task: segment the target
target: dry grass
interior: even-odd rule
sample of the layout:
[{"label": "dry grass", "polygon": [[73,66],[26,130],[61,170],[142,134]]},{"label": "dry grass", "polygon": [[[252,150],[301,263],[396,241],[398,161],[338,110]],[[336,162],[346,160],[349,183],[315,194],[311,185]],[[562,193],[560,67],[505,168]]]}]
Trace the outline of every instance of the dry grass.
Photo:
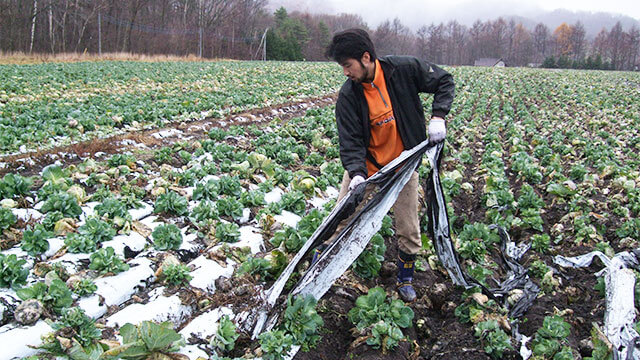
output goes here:
[{"label": "dry grass", "polygon": [[101,55],[90,53],[72,53],[50,54],[45,53],[41,54],[29,54],[21,52],[4,52],[0,51],[0,64],[33,64],[53,62],[74,62],[97,61],[132,61],[153,62],[176,61],[188,61],[192,62],[205,61],[212,61],[229,60],[227,59],[202,59],[193,54],[185,56],[165,55],[151,55],[128,53],[121,52],[113,53],[105,53]]}]

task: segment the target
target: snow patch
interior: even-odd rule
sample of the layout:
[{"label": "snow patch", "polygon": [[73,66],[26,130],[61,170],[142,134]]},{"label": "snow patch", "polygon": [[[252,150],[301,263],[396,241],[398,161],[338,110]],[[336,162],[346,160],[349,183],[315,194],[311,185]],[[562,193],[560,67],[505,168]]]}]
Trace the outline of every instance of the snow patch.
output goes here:
[{"label": "snow patch", "polygon": [[154,215],[155,216],[150,216],[143,218],[145,219],[140,220],[140,222],[150,228],[151,232],[152,231],[158,226],[163,224],[163,222],[157,222],[155,221],[159,218],[158,217]]},{"label": "snow patch", "polygon": [[138,209],[131,209],[130,208],[129,213],[131,216],[133,221],[139,220],[144,218],[152,214],[153,210],[153,206],[147,203],[143,202],[142,203],[143,207]]},{"label": "snow patch", "polygon": [[242,217],[237,221],[241,224],[244,224],[250,221],[251,212],[249,208],[243,208],[243,213]]},{"label": "snow patch", "polygon": [[112,240],[101,243],[103,247],[112,247],[116,253],[124,257],[124,251],[125,247],[129,247],[130,251],[137,252],[143,251],[148,241],[143,236],[133,230],[129,235],[121,235],[115,236]]},{"label": "snow patch", "polygon": [[46,334],[54,330],[44,321],[40,320],[34,326],[7,327],[7,331],[1,331],[5,328],[0,329],[0,344],[2,344],[2,354],[3,358],[8,359],[20,358],[33,355],[39,352],[41,350],[29,348],[29,345],[37,346],[37,345],[41,344],[41,337]]},{"label": "snow patch", "polygon": [[295,214],[285,210],[284,209],[280,215],[275,215],[274,218],[276,222],[286,225],[290,227],[294,228],[298,225],[297,224],[301,219],[301,217]]},{"label": "snow patch", "polygon": [[128,306],[111,316],[107,320],[107,326],[120,327],[126,323],[138,324],[144,321],[153,321],[158,322],[171,321],[176,327],[183,323],[191,315],[192,311],[191,307],[183,305],[177,294],[170,297],[160,297],[146,304],[133,304]]},{"label": "snow patch", "polygon": [[261,234],[259,230],[252,226],[244,226],[239,229],[240,233],[240,241],[234,243],[228,244],[232,247],[242,247],[249,246],[253,254],[260,252],[263,245],[263,239]]},{"label": "snow patch", "polygon": [[282,189],[276,187],[271,191],[267,193],[266,193],[264,198],[266,203],[268,204],[278,202],[280,201],[283,194],[284,193]]},{"label": "snow patch", "polygon": [[98,288],[96,293],[104,297],[105,304],[109,306],[114,305],[118,305],[126,301],[136,292],[136,288],[141,287],[145,287],[144,283],[154,277],[154,272],[151,267],[152,261],[146,258],[136,258],[129,263],[131,267],[128,271],[112,276],[103,278],[96,279],[95,282]]},{"label": "snow patch", "polygon": [[204,359],[208,359],[209,355],[204,351],[200,349],[197,345],[189,345],[182,347],[180,350],[180,354],[182,354],[186,356],[191,360]]},{"label": "snow patch", "polygon": [[212,293],[215,292],[215,281],[220,277],[230,278],[233,274],[234,268],[231,266],[224,267],[215,261],[207,259],[205,256],[201,255],[188,264],[196,269],[191,272],[192,279],[190,282],[191,286],[205,290]]},{"label": "snow patch", "polygon": [[83,309],[86,315],[92,318],[96,319],[103,316],[108,310],[106,305],[101,303],[100,296],[96,295],[91,295],[93,296],[85,297],[81,298],[78,302],[78,306]]},{"label": "snow patch", "polygon": [[310,198],[309,202],[314,208],[318,209],[322,209],[323,205],[330,201],[330,198],[322,199],[324,198],[315,197],[311,199]]},{"label": "snow patch", "polygon": [[60,237],[54,237],[56,238],[51,238],[47,240],[49,243],[49,248],[44,254],[44,258],[49,258],[56,254],[64,245],[64,238]]},{"label": "snow patch", "polygon": [[152,136],[157,139],[161,139],[169,137],[176,135],[181,135],[183,132],[177,129],[168,129],[166,130],[160,131],[151,135]]},{"label": "snow patch", "polygon": [[11,209],[13,214],[19,219],[25,221],[23,222],[28,222],[31,220],[38,220],[42,218],[43,214],[36,210],[32,209],[27,209],[17,208],[19,209],[13,208],[15,209]]},{"label": "snow patch", "polygon": [[339,196],[339,189],[334,188],[336,187],[328,186],[325,192],[327,194],[327,198],[329,199],[336,198]]},{"label": "snow patch", "polygon": [[217,330],[219,320],[222,316],[227,315],[233,320],[234,315],[231,309],[227,307],[222,307],[207,312],[191,320],[179,333],[187,340],[191,337],[193,337],[204,340],[215,334]]},{"label": "snow patch", "polygon": [[67,253],[57,259],[51,260],[51,264],[60,263],[70,274],[74,274],[82,269],[83,265],[80,261],[88,261],[90,258],[90,254],[79,253],[77,254],[71,253]]}]

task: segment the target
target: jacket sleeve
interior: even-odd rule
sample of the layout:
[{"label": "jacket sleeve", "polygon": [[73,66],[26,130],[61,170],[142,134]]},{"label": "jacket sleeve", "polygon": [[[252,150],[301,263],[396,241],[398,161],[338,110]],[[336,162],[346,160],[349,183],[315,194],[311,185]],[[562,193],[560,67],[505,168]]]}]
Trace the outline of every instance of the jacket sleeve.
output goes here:
[{"label": "jacket sleeve", "polygon": [[362,120],[358,117],[356,109],[357,104],[353,99],[343,95],[341,92],[336,103],[336,108],[335,112],[339,139],[340,157],[344,168],[349,174],[350,178],[360,175],[367,179],[366,158],[366,149],[364,135],[365,129],[362,128]]},{"label": "jacket sleeve", "polygon": [[432,105],[432,116],[438,116],[444,118],[449,113],[454,96],[455,87],[452,75],[443,69],[433,64],[416,59],[418,63],[416,70],[417,72],[415,78],[417,82],[416,86],[419,92],[434,93],[434,99]]}]

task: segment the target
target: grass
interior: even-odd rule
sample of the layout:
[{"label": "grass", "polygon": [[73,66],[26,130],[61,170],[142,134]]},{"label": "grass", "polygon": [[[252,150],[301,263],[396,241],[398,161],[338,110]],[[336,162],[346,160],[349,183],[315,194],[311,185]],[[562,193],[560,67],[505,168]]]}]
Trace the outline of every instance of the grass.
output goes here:
[{"label": "grass", "polygon": [[94,53],[60,53],[56,54],[44,53],[34,53],[30,54],[22,52],[6,52],[0,51],[0,65],[7,64],[36,64],[54,62],[74,62],[97,61],[130,61],[153,62],[178,61],[187,61],[191,62],[221,60],[229,60],[227,59],[208,59],[198,58],[195,54],[190,54],[185,56],[171,55],[152,55],[129,53],[125,52],[105,53],[101,55]]}]

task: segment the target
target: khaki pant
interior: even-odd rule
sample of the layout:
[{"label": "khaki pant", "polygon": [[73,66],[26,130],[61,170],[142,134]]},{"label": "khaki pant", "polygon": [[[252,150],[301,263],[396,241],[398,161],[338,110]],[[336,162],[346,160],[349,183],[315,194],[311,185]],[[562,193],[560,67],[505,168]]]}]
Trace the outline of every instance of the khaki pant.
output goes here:
[{"label": "khaki pant", "polygon": [[[411,177],[399,195],[393,207],[395,216],[396,236],[398,240],[398,245],[400,250],[408,254],[417,254],[421,248],[421,241],[418,210],[419,210],[418,173],[414,171]],[[347,171],[345,171],[341,185],[338,202],[348,193],[348,187],[351,180]],[[374,185],[367,185],[364,198],[369,198],[374,188]],[[338,226],[335,234],[337,234],[345,227],[348,220],[344,220]]]}]

